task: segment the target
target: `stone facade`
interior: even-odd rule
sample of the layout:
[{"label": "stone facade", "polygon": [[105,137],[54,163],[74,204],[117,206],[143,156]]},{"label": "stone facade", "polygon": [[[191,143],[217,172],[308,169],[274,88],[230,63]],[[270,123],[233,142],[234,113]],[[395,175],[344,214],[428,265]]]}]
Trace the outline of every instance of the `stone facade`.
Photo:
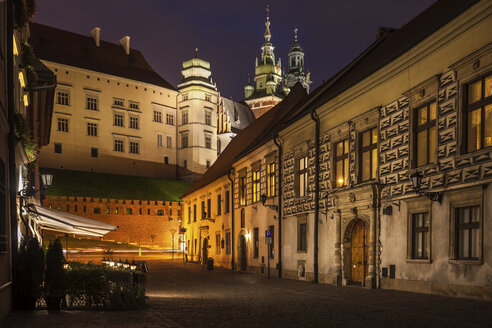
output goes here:
[{"label": "stone facade", "polygon": [[174,249],[181,249],[179,231],[182,220],[182,202],[105,199],[102,198],[53,196],[43,199],[43,206],[53,209],[74,214],[91,219],[119,226],[117,230],[104,236],[103,240],[110,240],[118,242],[137,244],[142,246],[155,247],[161,249],[171,249],[173,239],[172,228],[175,232],[174,237]]},{"label": "stone facade", "polygon": [[[350,71],[342,72],[331,84],[312,92],[316,95],[297,110],[310,115],[301,115],[279,129],[278,136],[283,154],[280,161],[282,199],[280,203],[281,229],[262,205],[253,201],[254,180],[251,172],[260,167],[260,182],[267,178],[262,166],[272,149],[272,142],[257,144],[234,159],[234,185],[232,199],[235,205],[235,227],[243,214],[244,234],[251,237],[254,228],[267,226],[273,222],[276,235],[282,234],[281,258],[277,260],[283,277],[339,285],[351,284],[374,288],[389,288],[438,294],[492,299],[490,283],[492,259],[489,253],[491,206],[492,161],[490,124],[492,53],[488,31],[492,25],[490,2],[481,1],[458,13],[452,21],[426,36],[415,45],[363,78],[349,77]],[[256,244],[248,237],[243,247],[240,233],[233,247],[247,249],[246,270],[258,271],[256,263],[249,254]],[[353,70],[365,70],[366,60],[379,60],[376,46],[353,63]],[[401,33],[380,41],[382,47],[399,39],[417,20],[402,28]],[[212,194],[207,186],[184,197],[200,199]],[[426,14],[437,14],[439,6],[446,7],[446,1],[440,1]],[[469,118],[471,110],[483,112],[481,120]],[[478,93],[470,94],[477,81],[482,81]],[[224,224],[223,218],[210,216],[216,225]],[[420,185],[415,188],[411,180],[421,176]],[[236,269],[244,269],[238,256]],[[270,200],[270,204],[278,204],[278,196]]]}]

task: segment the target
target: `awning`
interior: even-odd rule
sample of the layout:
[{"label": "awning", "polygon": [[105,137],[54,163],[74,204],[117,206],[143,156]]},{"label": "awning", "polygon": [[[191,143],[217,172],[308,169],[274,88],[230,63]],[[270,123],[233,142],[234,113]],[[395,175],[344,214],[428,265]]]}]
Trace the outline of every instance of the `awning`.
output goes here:
[{"label": "awning", "polygon": [[82,217],[72,214],[42,207],[35,204],[28,204],[26,207],[27,211],[34,214],[36,223],[43,229],[72,234],[93,236],[97,237],[101,237],[110,232],[115,231],[118,227],[113,225]]}]

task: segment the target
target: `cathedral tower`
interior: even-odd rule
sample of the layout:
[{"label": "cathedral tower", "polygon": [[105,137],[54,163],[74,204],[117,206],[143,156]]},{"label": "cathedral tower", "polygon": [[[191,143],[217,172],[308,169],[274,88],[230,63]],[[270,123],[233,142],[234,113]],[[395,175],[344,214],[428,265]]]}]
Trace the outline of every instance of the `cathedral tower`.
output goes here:
[{"label": "cathedral tower", "polygon": [[282,81],[281,64],[281,60],[275,61],[274,47],[271,42],[272,35],[270,29],[269,9],[267,6],[267,16],[265,24],[266,28],[264,35],[265,40],[261,49],[262,52],[260,62],[256,57],[255,66],[254,86],[249,83],[245,88],[245,98],[244,100],[253,112],[256,118],[257,118],[280,102],[284,98],[285,94],[281,86]]},{"label": "cathedral tower", "polygon": [[289,88],[291,88],[298,82],[300,82],[309,94],[309,85],[313,82],[310,79],[310,73],[306,73],[304,69],[304,52],[298,42],[298,30],[296,27],[294,30],[294,42],[289,51],[288,56],[289,63],[288,64],[288,71],[284,79],[284,85]]}]

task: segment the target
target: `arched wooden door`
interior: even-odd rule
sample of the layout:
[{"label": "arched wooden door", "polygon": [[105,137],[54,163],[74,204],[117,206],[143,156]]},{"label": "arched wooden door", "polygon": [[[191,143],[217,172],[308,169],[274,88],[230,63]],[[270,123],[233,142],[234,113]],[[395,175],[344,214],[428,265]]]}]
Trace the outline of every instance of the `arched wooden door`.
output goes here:
[{"label": "arched wooden door", "polygon": [[353,228],[352,232],[351,241],[351,279],[353,283],[358,284],[364,285],[365,278],[368,272],[368,260],[369,238],[369,230],[366,224],[362,220],[358,220],[358,221]]},{"label": "arched wooden door", "polygon": [[208,256],[208,238],[204,238],[203,242],[202,253],[202,265],[206,265],[207,264]]},{"label": "arched wooden door", "polygon": [[244,235],[241,235],[240,238],[239,245],[240,263],[240,270],[242,271],[246,271],[247,266],[246,257],[246,239]]}]

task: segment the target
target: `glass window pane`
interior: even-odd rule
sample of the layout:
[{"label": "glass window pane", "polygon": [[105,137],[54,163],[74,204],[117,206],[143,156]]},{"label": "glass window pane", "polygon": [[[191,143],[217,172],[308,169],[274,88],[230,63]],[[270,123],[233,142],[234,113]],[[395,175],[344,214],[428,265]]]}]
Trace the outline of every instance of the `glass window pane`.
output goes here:
[{"label": "glass window pane", "polygon": [[434,163],[436,148],[436,142],[437,144],[436,137],[436,127],[434,126],[429,129],[429,151],[428,156],[429,154],[428,163]]},{"label": "glass window pane", "polygon": [[345,160],[344,158],[344,185],[347,185],[348,181],[348,173],[349,175],[348,169],[349,161],[347,157]]},{"label": "glass window pane", "polygon": [[428,248],[427,244],[428,232],[423,232],[422,235],[422,250],[423,248],[422,254],[422,258],[428,258]]},{"label": "glass window pane", "polygon": [[423,106],[425,107],[422,107],[417,110],[418,112],[418,125],[421,125],[427,122],[428,121],[427,116],[427,106]]},{"label": "glass window pane", "polygon": [[417,258],[421,258],[422,256],[422,246],[423,248],[422,241],[422,234],[421,232],[417,232],[416,234],[415,247],[415,257]]},{"label": "glass window pane", "polygon": [[469,85],[468,86],[468,104],[471,104],[481,99],[481,81],[478,81]]},{"label": "glass window pane", "polygon": [[349,147],[348,144],[348,140],[346,140],[342,143],[344,143],[344,152],[342,153],[347,154],[348,152]]},{"label": "glass window pane", "polygon": [[372,152],[372,167],[371,178],[375,179],[377,177],[378,167],[378,162],[377,149],[373,149]]},{"label": "glass window pane", "polygon": [[485,97],[488,97],[492,95],[492,75],[490,75],[485,78]]},{"label": "glass window pane", "polygon": [[479,206],[475,206],[470,209],[471,211],[471,222],[479,222],[480,212],[480,208]]},{"label": "glass window pane", "polygon": [[367,151],[362,154],[362,164],[361,162],[362,168],[362,180],[365,181],[371,179],[371,170],[370,163],[371,159],[370,157],[371,151]]},{"label": "glass window pane", "polygon": [[336,162],[336,182],[337,186],[343,186],[344,182],[343,167],[343,160],[340,160]]},{"label": "glass window pane", "polygon": [[377,143],[378,137],[378,131],[376,128],[372,130],[372,143]]},{"label": "glass window pane", "polygon": [[467,229],[461,229],[459,232],[459,246],[460,244],[459,251],[459,257],[462,258],[468,258],[469,256],[469,230]]},{"label": "glass window pane", "polygon": [[490,104],[485,107],[485,111],[484,132],[484,147],[488,147],[492,146],[492,104]]},{"label": "glass window pane", "polygon": [[475,150],[480,149],[481,133],[480,129],[481,127],[481,110],[480,108],[476,110],[468,113],[468,151],[471,151]]},{"label": "glass window pane", "polygon": [[435,120],[436,118],[436,103],[434,102],[429,105],[429,121]]},{"label": "glass window pane", "polygon": [[362,146],[365,147],[371,144],[371,132],[369,131],[367,131],[362,134]]},{"label": "glass window pane", "polygon": [[479,256],[479,233],[480,229],[476,228],[475,229],[471,229],[471,239],[472,237],[471,243],[472,241],[471,248],[472,246],[471,253],[471,257],[476,258],[480,257]]},{"label": "glass window pane", "polygon": [[339,156],[343,154],[343,142],[340,142],[336,144],[336,156]]},{"label": "glass window pane", "polygon": [[419,132],[417,136],[417,166],[421,166],[427,164],[427,130],[426,130]]}]

